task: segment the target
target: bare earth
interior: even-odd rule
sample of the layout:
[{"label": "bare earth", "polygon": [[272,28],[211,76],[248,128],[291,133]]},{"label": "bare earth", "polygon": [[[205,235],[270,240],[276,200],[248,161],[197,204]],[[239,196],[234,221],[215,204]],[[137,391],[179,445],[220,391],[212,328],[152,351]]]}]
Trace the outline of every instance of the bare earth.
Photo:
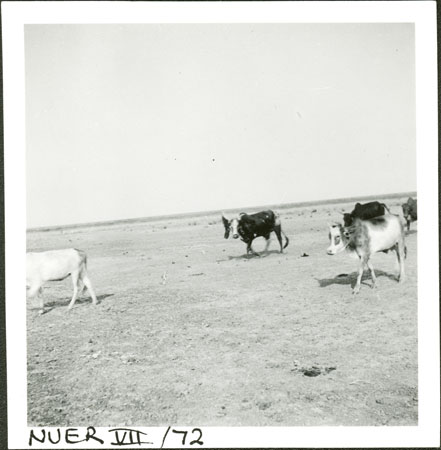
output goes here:
[{"label": "bare earth", "polygon": [[[279,254],[275,235],[267,256],[246,258],[244,242],[224,239],[221,218],[216,215],[28,233],[28,250],[44,250],[73,247],[87,251],[89,274],[101,304],[94,307],[86,290],[69,314],[67,308],[72,292],[71,279],[46,285],[44,292],[48,312],[39,317],[37,303],[28,302],[28,422],[30,426],[151,426],[172,424],[202,426],[402,425],[416,425],[418,420],[417,363],[417,223],[407,236],[406,282],[398,285],[395,253],[374,255],[373,262],[378,278],[378,289],[370,289],[371,280],[366,271],[360,295],[352,296],[351,287],[355,282],[358,261],[347,254],[327,256],[328,236],[327,223],[339,220],[338,210],[351,211],[351,203],[281,209],[282,227],[291,240],[285,254]],[[384,201],[398,214],[403,198]],[[263,249],[264,241],[255,240],[255,250]]]}]

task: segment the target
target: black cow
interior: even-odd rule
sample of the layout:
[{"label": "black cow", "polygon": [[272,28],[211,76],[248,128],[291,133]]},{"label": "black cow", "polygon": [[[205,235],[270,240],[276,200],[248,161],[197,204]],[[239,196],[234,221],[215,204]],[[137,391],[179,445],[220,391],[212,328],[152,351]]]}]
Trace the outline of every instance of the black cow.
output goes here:
[{"label": "black cow", "polygon": [[372,219],[379,216],[383,216],[386,212],[390,212],[388,208],[384,203],[379,203],[378,201],[375,201],[363,204],[356,203],[354,210],[350,213],[344,213],[343,216],[344,226],[348,227],[352,225],[355,218],[358,218],[362,220],[367,220]]},{"label": "black cow", "polygon": [[[247,254],[251,253],[257,255],[259,255],[251,248],[252,241],[257,237],[264,237],[266,240],[266,244],[265,251],[267,251],[269,246],[271,232],[275,232],[280,245],[280,252],[283,253],[283,249],[287,247],[289,243],[289,239],[282,230],[279,215],[275,213],[271,210],[267,210],[253,214],[240,213],[238,217],[233,219],[229,220],[222,214],[222,219],[225,229],[225,239],[227,239],[231,233],[233,238],[236,239],[239,237],[247,244]],[[282,233],[286,240],[285,246],[282,244]]]},{"label": "black cow", "polygon": [[410,228],[410,223],[417,220],[417,200],[409,197],[406,203],[402,205],[403,215],[407,223],[407,229],[409,232]]}]

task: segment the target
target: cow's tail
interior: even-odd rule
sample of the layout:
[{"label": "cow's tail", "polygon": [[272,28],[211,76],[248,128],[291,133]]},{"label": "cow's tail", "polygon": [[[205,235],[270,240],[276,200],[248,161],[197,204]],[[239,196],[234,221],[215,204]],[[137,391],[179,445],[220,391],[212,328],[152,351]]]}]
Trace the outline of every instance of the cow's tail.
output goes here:
[{"label": "cow's tail", "polygon": [[286,234],[282,231],[281,231],[283,235],[285,238],[286,242],[284,246],[283,247],[284,250],[289,244],[289,240]]},{"label": "cow's tail", "polygon": [[281,223],[280,216],[277,212],[274,213],[275,217],[275,225],[280,227],[280,231],[283,236],[284,236],[286,241],[284,246],[283,247],[284,250],[289,244],[289,240],[287,236],[283,231],[281,227]]},{"label": "cow's tail", "polygon": [[382,203],[381,205],[383,206],[386,211],[390,214],[391,213],[390,210],[386,204]]}]

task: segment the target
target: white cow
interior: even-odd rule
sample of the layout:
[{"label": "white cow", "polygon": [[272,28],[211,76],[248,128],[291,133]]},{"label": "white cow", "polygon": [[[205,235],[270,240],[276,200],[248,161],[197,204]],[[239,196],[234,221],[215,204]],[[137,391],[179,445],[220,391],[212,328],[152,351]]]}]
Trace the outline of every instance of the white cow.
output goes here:
[{"label": "white cow", "polygon": [[400,268],[399,281],[403,282],[405,278],[404,267],[404,261],[406,254],[406,248],[404,238],[404,227],[398,215],[389,214],[379,217],[367,220],[363,220],[355,218],[352,226],[346,227],[340,224],[331,225],[329,233],[330,245],[327,250],[328,255],[334,255],[344,250],[355,252],[358,256],[360,260],[359,270],[356,284],[353,290],[354,295],[358,293],[360,289],[362,275],[366,264],[370,271],[374,288],[376,284],[376,276],[370,258],[373,253],[382,252],[386,253],[390,250],[395,250]]},{"label": "white cow", "polygon": [[40,315],[44,310],[44,302],[41,293],[43,284],[48,281],[61,281],[71,275],[73,284],[73,295],[68,307],[69,311],[72,308],[79,294],[83,289],[86,286],[92,298],[93,305],[97,305],[97,300],[93,288],[87,273],[87,256],[85,252],[72,248],[66,249],[41,252],[28,252],[26,255],[26,284],[29,289],[28,294],[30,298],[40,297]]}]

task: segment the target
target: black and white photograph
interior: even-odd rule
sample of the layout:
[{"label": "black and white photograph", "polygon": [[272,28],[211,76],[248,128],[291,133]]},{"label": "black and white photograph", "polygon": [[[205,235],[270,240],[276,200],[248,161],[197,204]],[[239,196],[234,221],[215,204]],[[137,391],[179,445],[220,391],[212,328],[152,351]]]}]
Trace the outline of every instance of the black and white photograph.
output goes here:
[{"label": "black and white photograph", "polygon": [[74,443],[76,448],[146,447],[385,446],[439,446],[439,368],[436,15],[434,2],[338,2],[332,10],[327,2],[103,2],[47,2],[39,7],[25,2],[2,2],[5,117],[6,289],[9,448],[51,448]]}]

